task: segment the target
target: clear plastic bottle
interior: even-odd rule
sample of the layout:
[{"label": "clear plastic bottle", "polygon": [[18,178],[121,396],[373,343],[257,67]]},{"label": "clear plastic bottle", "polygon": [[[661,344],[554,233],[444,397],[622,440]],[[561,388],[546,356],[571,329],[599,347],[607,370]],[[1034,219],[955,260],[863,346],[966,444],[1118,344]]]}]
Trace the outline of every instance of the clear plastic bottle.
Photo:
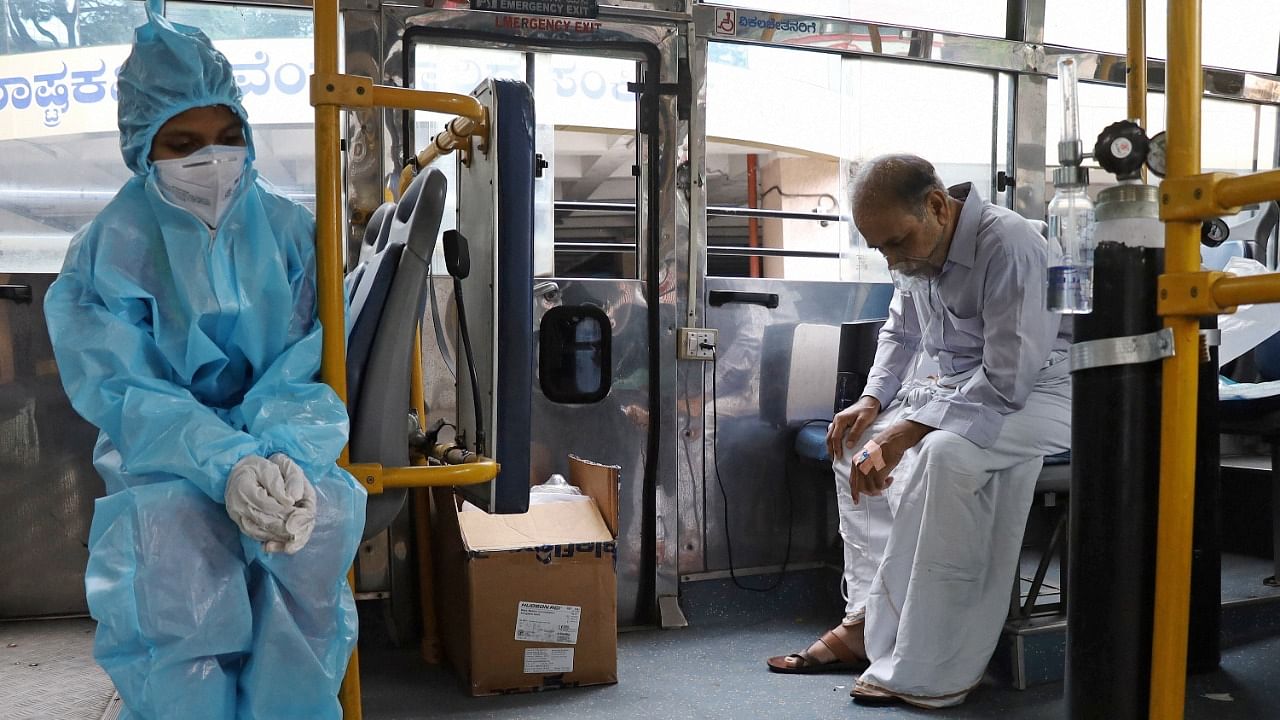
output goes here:
[{"label": "clear plastic bottle", "polygon": [[1094,205],[1087,193],[1085,185],[1058,186],[1048,208],[1048,219],[1050,250],[1048,276],[1047,309],[1052,312],[1067,314],[1083,314],[1092,312],[1092,275],[1094,260]]},{"label": "clear plastic bottle", "polygon": [[1083,314],[1092,312],[1092,277],[1094,246],[1094,205],[1087,193],[1089,181],[1087,169],[1081,166],[1083,155],[1079,132],[1077,89],[1077,63],[1074,57],[1065,57],[1058,60],[1058,72],[1063,95],[1063,118],[1062,133],[1058,147],[1059,167],[1054,170],[1053,181],[1056,191],[1048,207],[1047,218],[1049,230],[1048,283],[1046,302],[1048,311],[1066,314]]}]

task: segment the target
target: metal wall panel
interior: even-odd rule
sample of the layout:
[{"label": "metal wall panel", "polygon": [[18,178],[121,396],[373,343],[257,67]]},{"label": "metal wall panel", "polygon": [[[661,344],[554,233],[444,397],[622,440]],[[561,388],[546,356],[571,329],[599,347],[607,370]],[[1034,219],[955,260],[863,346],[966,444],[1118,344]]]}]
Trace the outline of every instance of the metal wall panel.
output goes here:
[{"label": "metal wall panel", "polygon": [[1046,145],[1047,77],[1031,75],[1018,75],[1015,82],[1013,129],[1013,173],[1015,180],[1012,209],[1025,217],[1040,220],[1044,218],[1047,205],[1044,158]]},{"label": "metal wall panel", "polygon": [[[682,309],[683,326],[699,327],[705,315],[705,295],[703,285],[707,268],[706,108],[708,40],[695,34],[691,27],[687,37],[691,83],[692,110],[689,122],[689,172],[688,187],[690,222],[687,247],[677,277],[678,288],[686,294]],[[703,401],[699,379],[704,366],[699,362],[676,360],[677,407],[676,441],[678,489],[677,529],[678,569],[681,574],[704,570],[705,506],[703,500],[703,469],[702,436]]]},{"label": "metal wall panel", "polygon": [[[762,395],[779,390],[791,349],[785,329],[800,322],[836,326],[845,321],[886,317],[891,285],[877,284],[707,278],[707,291],[730,290],[778,294],[779,306],[773,310],[757,305],[733,304],[706,308],[706,326],[719,330],[718,359],[713,367],[706,367],[706,396],[701,398],[701,369],[692,362],[683,374],[683,395],[693,414],[685,426],[690,435],[680,450],[689,456],[681,466],[681,486],[694,494],[703,519],[703,532],[680,537],[682,574],[730,569],[726,528],[731,535],[733,566],[738,569],[782,564],[789,530],[791,535],[790,563],[824,560],[835,536],[834,494],[829,469],[796,463],[791,448],[796,427],[782,424],[762,413]],[[706,478],[698,469],[703,421],[706,417]],[[729,509],[727,526],[720,484]],[[712,396],[711,372],[715,372],[716,397]]]},{"label": "metal wall panel", "polygon": [[[352,268],[359,255],[359,248],[369,216],[383,201],[384,154],[383,149],[383,111],[371,109],[345,110],[346,166],[345,176],[346,208],[348,221],[347,251],[347,265]],[[344,47],[344,71],[350,74],[379,78],[382,53],[382,34],[380,13],[360,10],[344,10],[342,14]]]},{"label": "metal wall panel", "polygon": [[[658,105],[658,133],[646,137],[646,149],[656,142],[656,166],[645,171],[657,174],[657,197],[649,197],[648,202],[655,206],[657,220],[656,277],[650,277],[657,303],[656,316],[650,320],[656,324],[658,341],[656,364],[649,382],[656,384],[657,417],[659,422],[654,473],[655,491],[653,518],[655,524],[653,589],[650,599],[656,603],[663,598],[677,598],[679,590],[678,543],[679,537],[677,391],[675,367],[677,330],[683,310],[677,281],[680,263],[687,255],[690,221],[688,194],[680,189],[681,169],[688,157],[689,123],[679,120],[677,94],[669,93],[661,96]],[[670,26],[656,43],[660,54],[659,81],[672,88],[680,81],[678,70],[681,37]],[[667,622],[680,622],[674,618],[662,618]]]},{"label": "metal wall panel", "polygon": [[0,299],[0,619],[85,613],[84,572],[88,557],[87,543],[94,500],[105,492],[103,484],[90,459],[98,431],[78,416],[71,407],[58,376],[44,319],[43,300],[55,274],[0,275],[0,282],[32,286],[32,302],[20,304]]},{"label": "metal wall panel", "polygon": [[559,306],[591,305],[605,312],[612,328],[611,392],[601,401],[589,404],[560,404],[547,399],[536,379],[540,370],[535,359],[535,382],[532,406],[531,470],[534,482],[542,482],[552,473],[568,474],[568,454],[603,463],[621,466],[620,518],[617,567],[619,625],[647,624],[648,599],[639,595],[650,569],[641,555],[644,501],[642,480],[645,466],[646,437],[651,414],[649,403],[647,304],[642,280],[557,279],[558,290],[535,300],[535,328],[549,309]]}]

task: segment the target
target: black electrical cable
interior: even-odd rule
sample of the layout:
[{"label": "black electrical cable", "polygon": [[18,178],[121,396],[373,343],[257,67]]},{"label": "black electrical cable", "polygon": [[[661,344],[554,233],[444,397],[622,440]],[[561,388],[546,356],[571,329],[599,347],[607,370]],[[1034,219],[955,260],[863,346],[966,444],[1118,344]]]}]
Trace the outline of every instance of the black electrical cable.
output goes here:
[{"label": "black electrical cable", "polygon": [[[712,438],[713,460],[716,479],[721,494],[729,572],[734,585],[740,589],[756,592],[769,592],[778,588],[785,578],[785,574],[791,557],[794,516],[794,501],[790,484],[784,480],[788,502],[788,525],[786,549],[783,562],[776,579],[765,587],[753,587],[743,584],[737,576],[733,557],[729,515],[729,503],[726,490],[719,471],[718,454],[718,394],[717,381],[718,367],[717,352],[715,348],[710,348],[712,352],[712,403],[715,410],[712,420]],[[705,469],[705,414],[704,410],[703,467],[704,491],[706,482]],[[705,364],[704,366],[704,389],[705,387]]]},{"label": "black electrical cable", "polygon": [[461,279],[455,276],[452,281],[457,305],[460,332],[467,360],[467,366],[471,385],[475,425],[476,429],[476,454],[485,456],[485,436],[483,422],[483,410],[481,404],[481,397],[474,357],[467,324],[464,296]]}]

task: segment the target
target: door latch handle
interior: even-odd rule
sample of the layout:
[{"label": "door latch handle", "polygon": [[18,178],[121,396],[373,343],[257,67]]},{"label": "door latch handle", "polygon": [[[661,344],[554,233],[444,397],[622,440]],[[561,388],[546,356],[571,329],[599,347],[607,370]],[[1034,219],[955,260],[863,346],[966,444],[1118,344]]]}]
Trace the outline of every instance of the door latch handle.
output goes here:
[{"label": "door latch handle", "polygon": [[0,299],[6,299],[21,304],[32,302],[32,288],[28,285],[0,284]]}]

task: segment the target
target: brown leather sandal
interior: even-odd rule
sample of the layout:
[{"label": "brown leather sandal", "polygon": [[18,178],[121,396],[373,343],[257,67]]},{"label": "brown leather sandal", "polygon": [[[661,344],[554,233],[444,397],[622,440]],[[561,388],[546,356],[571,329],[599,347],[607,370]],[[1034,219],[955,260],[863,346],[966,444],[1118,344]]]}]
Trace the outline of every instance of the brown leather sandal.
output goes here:
[{"label": "brown leather sandal", "polygon": [[797,653],[772,657],[766,661],[771,672],[787,674],[809,674],[814,673],[860,671],[868,665],[868,661],[855,653],[834,630],[829,630],[822,635],[814,645],[819,645],[829,659],[824,659],[809,653],[808,649]]}]

